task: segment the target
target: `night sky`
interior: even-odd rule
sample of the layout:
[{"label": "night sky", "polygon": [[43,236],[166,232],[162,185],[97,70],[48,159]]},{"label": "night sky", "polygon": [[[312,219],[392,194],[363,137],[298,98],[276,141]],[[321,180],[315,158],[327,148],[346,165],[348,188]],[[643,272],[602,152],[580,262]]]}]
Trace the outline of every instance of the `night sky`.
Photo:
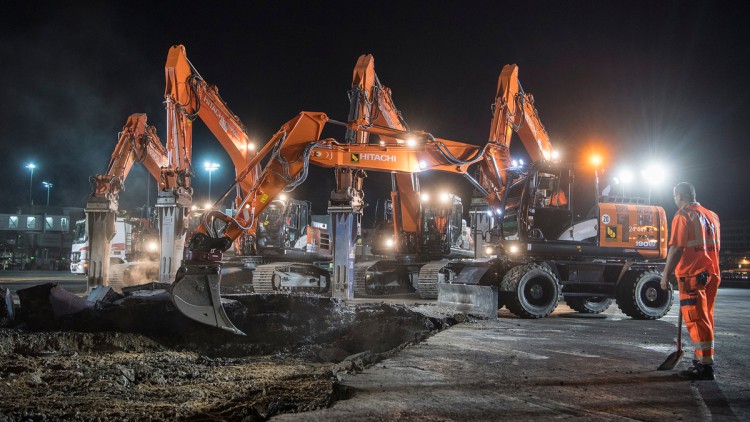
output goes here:
[{"label": "night sky", "polygon": [[[359,54],[372,53],[381,82],[392,89],[394,100],[412,129],[426,130],[439,137],[476,144],[486,143],[492,114],[490,109],[502,65],[518,63],[523,89],[534,94],[538,111],[553,143],[570,162],[595,149],[606,154],[610,175],[625,164],[635,172],[654,160],[669,167],[669,179],[651,193],[672,214],[671,186],[682,180],[696,184],[698,200],[725,219],[747,218],[742,204],[750,186],[747,169],[750,156],[748,105],[750,77],[748,14],[736,9],[738,3],[710,1],[390,2],[265,2],[247,1],[181,2],[16,2],[0,18],[0,144],[0,211],[8,212],[29,201],[29,161],[37,164],[32,184],[35,204],[46,203],[46,191],[41,181],[52,181],[51,204],[83,207],[90,191],[88,177],[105,170],[123,124],[130,113],[145,112],[165,141],[164,66],[170,45],[185,44],[189,58],[207,82],[217,85],[223,98],[243,121],[255,143],[263,144],[280,126],[301,111],[321,111],[338,120],[346,120],[352,71]],[[232,182],[231,161],[202,123],[195,123],[194,150],[196,201],[206,197],[209,179],[201,163],[210,159],[223,165],[211,178],[214,197]],[[316,170],[294,196],[312,200],[321,214],[333,185],[332,170]],[[141,207],[147,200],[146,171],[136,165],[127,181],[120,208]],[[471,186],[455,177],[422,177],[427,189],[445,183],[468,198]],[[388,178],[372,174],[365,184],[369,204],[387,193]],[[512,154],[523,157],[523,149],[516,137]],[[335,129],[324,134],[343,140],[343,132]],[[155,184],[151,182],[151,203],[155,198]]]}]

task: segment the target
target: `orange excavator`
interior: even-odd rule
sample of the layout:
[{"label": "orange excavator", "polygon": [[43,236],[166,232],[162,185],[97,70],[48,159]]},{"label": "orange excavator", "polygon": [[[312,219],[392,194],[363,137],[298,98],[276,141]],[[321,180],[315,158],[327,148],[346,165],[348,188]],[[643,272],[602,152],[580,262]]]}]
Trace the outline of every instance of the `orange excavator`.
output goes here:
[{"label": "orange excavator", "polygon": [[[636,198],[602,197],[597,189],[597,199],[584,219],[575,216],[573,205],[577,198],[573,183],[576,166],[553,161],[549,138],[538,116],[532,95],[524,92],[519,81],[517,65],[503,67],[499,80],[489,143],[502,148],[503,163],[490,159],[481,162],[479,181],[490,194],[484,196],[485,208],[495,219],[487,251],[494,259],[482,261],[454,261],[441,269],[439,299],[444,302],[470,303],[476,298],[496,298],[500,301],[487,307],[487,313],[494,316],[496,307],[506,306],[512,313],[525,318],[542,318],[554,311],[562,294],[570,308],[585,313],[600,313],[607,309],[614,299],[625,314],[637,319],[658,319],[671,308],[672,294],[659,289],[660,273],[666,257],[667,224],[664,210]],[[510,165],[508,151],[513,132],[518,134],[531,160],[528,165]],[[480,294],[488,289],[497,289],[498,293]]]},{"label": "orange excavator", "polygon": [[[437,194],[429,201],[429,193],[420,194],[419,173],[402,173],[391,171],[391,200],[390,205],[392,230],[378,231],[370,247],[374,254],[389,257],[356,262],[354,272],[354,284],[355,296],[371,295],[395,292],[413,292],[417,287],[419,275],[425,276],[420,270],[426,265],[436,266],[429,260],[446,258],[473,257],[473,253],[466,242],[466,248],[459,247],[461,231],[462,207],[460,197],[445,193]],[[350,103],[349,122],[355,122],[360,127],[380,126],[405,131],[409,129],[401,113],[396,107],[392,97],[392,91],[381,83],[374,69],[374,59],[372,55],[361,55],[354,69],[352,88],[349,93]],[[350,144],[370,144],[370,132],[350,130],[346,132],[345,141]],[[406,141],[380,134],[380,143],[399,145]],[[352,175],[345,169],[336,169],[337,174]],[[433,224],[444,219],[446,224]]]},{"label": "orange excavator", "polygon": [[[115,228],[115,215],[118,211],[119,195],[132,166],[136,161],[142,163],[158,183],[157,204],[161,249],[159,281],[171,283],[182,260],[189,209],[192,202],[192,126],[195,119],[200,117],[227,152],[236,168],[243,169],[254,154],[254,149],[244,126],[219,95],[217,87],[206,83],[187,58],[184,46],[178,45],[170,48],[165,66],[165,105],[167,113],[167,136],[166,147],[162,145],[153,126],[148,126],[146,114],[135,114],[130,116],[115,147],[107,172],[92,178],[93,190],[86,207],[91,253],[91,262],[88,272],[89,288],[107,283],[110,244]],[[238,185],[237,198],[241,198],[252,184],[259,171],[252,172]]]},{"label": "orange excavator", "polygon": [[119,195],[124,189],[124,183],[134,163],[141,162],[156,181],[160,192],[171,192],[189,189],[189,177],[187,173],[170,164],[168,149],[162,145],[156,133],[155,127],[147,124],[147,116],[143,114],[131,114],[119,136],[118,142],[113,152],[106,173],[92,177],[92,192],[86,206],[87,225],[90,253],[90,263],[87,275],[89,289],[106,284],[109,270],[109,257],[111,246],[111,241],[115,234],[115,220],[119,207]]},{"label": "orange excavator", "polygon": [[[460,248],[462,208],[459,196],[436,194],[433,201],[426,201],[428,194],[420,195],[418,175],[392,172],[391,177],[393,187],[389,204],[394,211],[389,221],[391,227],[380,227],[369,249],[377,256],[357,254],[354,272],[354,289],[356,297],[393,293],[409,293],[415,290],[419,269],[430,259],[462,256],[474,257],[467,240],[464,248]],[[330,275],[308,261],[331,260],[327,227],[331,225],[328,217],[317,223],[310,221],[308,201],[293,200],[284,195],[281,199],[276,199],[263,211],[258,229],[258,249],[261,255],[275,262],[258,265],[253,272],[253,287],[255,292],[327,292],[330,287]],[[358,59],[353,72],[352,86],[349,92],[350,106],[349,119],[364,127],[375,125],[404,131],[409,129],[393,100],[391,90],[381,83],[374,69],[373,55],[362,55]],[[340,185],[355,186],[353,177],[365,178],[365,171],[338,168],[334,171]],[[344,142],[351,144],[370,144],[370,133],[347,130]],[[303,240],[295,229],[307,224],[307,246],[304,251],[281,246],[284,238],[288,244]],[[403,140],[380,135],[381,143],[404,144]],[[282,213],[292,225],[286,226],[281,217]],[[442,225],[430,224],[441,219],[447,222]],[[361,238],[358,230],[357,247]],[[464,255],[455,255],[458,250]],[[303,259],[309,262],[294,262]]]},{"label": "orange excavator", "polygon": [[[310,164],[339,169],[336,191],[332,192],[329,208],[332,222],[334,256],[332,293],[334,297],[352,298],[354,294],[354,245],[357,233],[355,223],[364,204],[361,186],[365,171],[384,171],[410,174],[431,170],[462,174],[470,178],[467,172],[470,165],[489,156],[487,148],[436,138],[426,132],[410,132],[368,124],[365,128],[356,121],[345,123],[329,119],[324,113],[302,112],[283,126],[259,152],[236,179],[236,184],[265,157],[271,155],[269,160],[253,187],[244,198],[239,209],[249,209],[250,219],[239,214],[232,217],[217,211],[210,211],[204,215],[202,224],[196,231],[191,240],[185,263],[178,273],[172,289],[172,296],[176,307],[191,318],[235,332],[240,332],[229,320],[221,307],[219,292],[221,257],[234,240],[246,232],[254,234],[257,229],[257,217],[269,203],[283,191],[288,191],[304,182]],[[354,131],[362,131],[380,136],[382,141],[376,144],[364,143],[343,144],[331,139],[321,139],[320,135],[326,123],[336,124]],[[214,221],[220,221],[224,227],[220,234],[208,228],[218,226]]]},{"label": "orange excavator", "polygon": [[[192,124],[198,117],[203,121],[222,146],[229,156],[235,169],[244,169],[255,153],[255,145],[251,142],[246,128],[237,115],[233,113],[219,94],[219,87],[207,83],[188,59],[184,45],[175,45],[169,49],[165,70],[166,75],[165,102],[168,114],[169,135],[179,144],[192,149]],[[235,206],[239,203],[240,198],[249,190],[260,171],[258,167],[248,172],[246,177],[236,185]],[[243,250],[244,246],[253,244],[253,239],[239,238],[234,246],[238,250]],[[173,274],[166,281],[172,282]]]}]

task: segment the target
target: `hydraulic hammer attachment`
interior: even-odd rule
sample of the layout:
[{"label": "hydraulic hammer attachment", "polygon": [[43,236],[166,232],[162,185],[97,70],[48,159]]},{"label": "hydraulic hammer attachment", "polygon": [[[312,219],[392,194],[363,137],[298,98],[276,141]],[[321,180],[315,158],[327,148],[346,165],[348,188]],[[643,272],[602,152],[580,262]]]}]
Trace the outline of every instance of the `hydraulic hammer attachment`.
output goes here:
[{"label": "hydraulic hammer attachment", "polygon": [[174,304],[183,314],[194,320],[208,325],[215,326],[238,335],[246,335],[242,331],[235,327],[226,314],[221,304],[220,291],[220,284],[221,276],[219,264],[203,264],[185,264],[178,270],[175,281],[171,288],[171,297]]}]

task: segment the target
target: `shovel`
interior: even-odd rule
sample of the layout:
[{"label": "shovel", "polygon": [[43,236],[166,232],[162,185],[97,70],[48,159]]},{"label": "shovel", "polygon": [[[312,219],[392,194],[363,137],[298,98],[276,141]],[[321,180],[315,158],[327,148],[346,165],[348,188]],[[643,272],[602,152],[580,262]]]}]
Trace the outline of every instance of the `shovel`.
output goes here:
[{"label": "shovel", "polygon": [[671,370],[679,363],[683,356],[681,337],[682,329],[682,323],[681,306],[678,312],[678,322],[677,345],[677,350],[669,355],[666,359],[656,370]]}]

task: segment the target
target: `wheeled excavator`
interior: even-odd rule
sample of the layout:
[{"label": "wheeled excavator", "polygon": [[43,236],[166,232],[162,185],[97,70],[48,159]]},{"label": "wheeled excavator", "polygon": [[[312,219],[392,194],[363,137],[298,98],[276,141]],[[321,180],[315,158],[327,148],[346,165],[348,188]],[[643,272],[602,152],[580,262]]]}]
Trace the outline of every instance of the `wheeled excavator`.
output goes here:
[{"label": "wheeled excavator", "polygon": [[[506,306],[512,313],[525,318],[542,318],[554,311],[562,294],[570,308],[585,313],[601,313],[615,300],[624,313],[636,319],[657,319],[666,314],[672,305],[672,292],[659,289],[660,276],[667,250],[667,223],[664,209],[627,198],[603,198],[597,190],[595,204],[584,219],[576,218],[573,209],[575,172],[582,168],[551,160],[551,143],[537,113],[532,95],[524,92],[519,81],[517,65],[504,66],[499,79],[489,144],[500,146],[506,165],[494,167],[492,160],[483,161],[480,167],[480,183],[491,195],[486,196],[487,208],[496,220],[490,231],[491,239],[487,249],[494,259],[483,261],[453,261],[440,270],[440,297],[464,296],[460,300],[469,302],[484,289],[495,288],[499,290],[498,307]],[[518,134],[531,159],[531,164],[508,167],[508,150],[513,132]]]}]

